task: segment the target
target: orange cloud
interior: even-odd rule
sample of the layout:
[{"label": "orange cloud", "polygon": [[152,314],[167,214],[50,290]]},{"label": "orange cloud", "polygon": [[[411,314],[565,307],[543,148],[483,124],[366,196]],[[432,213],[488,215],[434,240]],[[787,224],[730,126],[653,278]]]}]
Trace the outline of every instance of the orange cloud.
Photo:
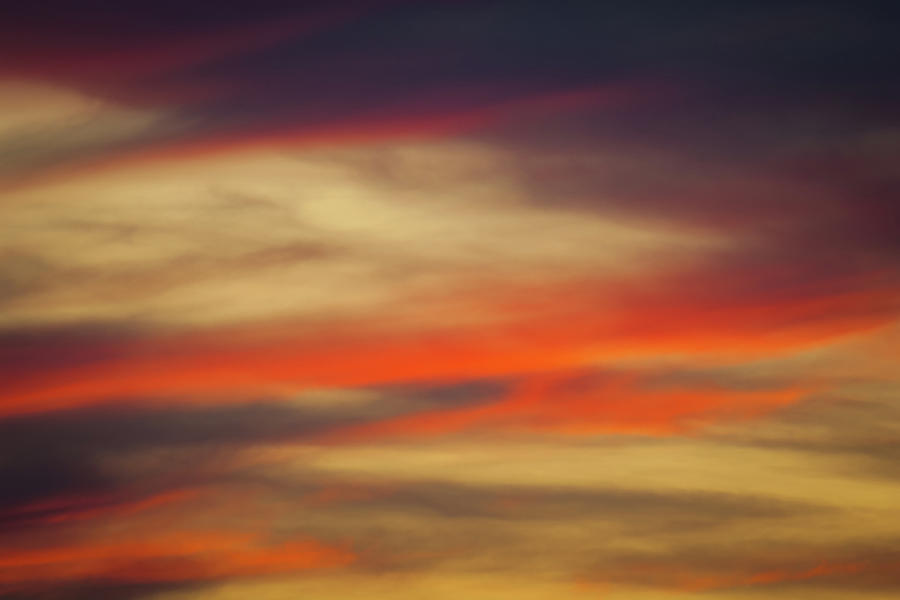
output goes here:
[{"label": "orange cloud", "polygon": [[20,375],[7,385],[0,416],[41,412],[98,403],[110,398],[159,395],[203,402],[213,393],[217,401],[322,386],[359,386],[428,381],[451,381],[575,369],[611,360],[675,354],[695,356],[709,363],[774,355],[820,344],[885,325],[896,319],[897,292],[892,289],[868,289],[816,297],[712,303],[675,289],[651,298],[619,293],[619,300],[602,302],[597,290],[572,288],[526,294],[519,305],[494,302],[492,309],[512,315],[506,320],[479,328],[386,334],[361,326],[352,331],[337,325],[328,333],[296,339],[264,332],[266,328],[222,330],[202,335],[183,334],[123,346],[116,358],[80,367],[49,368]]},{"label": "orange cloud", "polygon": [[99,580],[129,582],[154,582],[200,580],[283,573],[301,570],[340,567],[351,563],[356,557],[346,549],[327,546],[313,540],[289,541],[274,545],[260,545],[258,538],[252,534],[185,532],[138,540],[99,542],[35,549],[19,549],[0,556],[0,583],[9,584],[47,583],[57,581]]},{"label": "orange cloud", "polygon": [[49,524],[88,519],[134,514],[171,504],[184,502],[196,498],[201,492],[196,489],[175,489],[139,498],[125,498],[112,494],[103,495],[65,496],[31,503],[6,511],[0,512],[0,519],[7,518]]}]

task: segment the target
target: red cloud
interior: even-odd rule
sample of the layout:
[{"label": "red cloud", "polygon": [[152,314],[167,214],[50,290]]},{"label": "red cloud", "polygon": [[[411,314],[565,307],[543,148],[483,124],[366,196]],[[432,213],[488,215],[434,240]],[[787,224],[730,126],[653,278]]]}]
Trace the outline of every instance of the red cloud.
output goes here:
[{"label": "red cloud", "polygon": [[485,303],[511,318],[489,326],[411,333],[388,333],[361,326],[349,331],[346,325],[296,339],[277,334],[267,335],[263,327],[152,339],[125,345],[110,357],[83,366],[53,367],[9,374],[0,415],[33,413],[99,403],[110,398],[177,395],[186,400],[215,394],[217,399],[325,386],[351,387],[426,381],[454,381],[575,369],[613,359],[651,357],[670,354],[694,356],[708,363],[775,355],[828,342],[850,334],[872,330],[895,320],[898,294],[892,287],[865,286],[853,291],[798,293],[783,297],[730,297],[726,294],[698,294],[694,289],[695,281],[675,280],[651,294],[589,287],[497,293]]},{"label": "red cloud", "polygon": [[310,569],[333,568],[347,565],[355,560],[354,554],[345,549],[324,545],[314,540],[289,541],[273,545],[260,544],[255,535],[221,532],[184,532],[142,539],[85,542],[81,544],[33,549],[19,548],[7,555],[0,555],[0,584],[49,584],[53,582],[95,580],[130,582],[155,582],[201,580],[282,573]]},{"label": "red cloud", "polygon": [[201,491],[197,489],[175,489],[142,497],[130,497],[126,494],[67,495],[31,503],[0,512],[0,519],[8,519],[22,522],[52,524],[72,521],[134,514],[167,505],[184,502],[197,497]]},{"label": "red cloud", "polygon": [[643,389],[635,378],[630,376],[607,377],[605,381],[584,384],[572,379],[572,372],[532,377],[524,380],[505,398],[493,404],[436,411],[400,417],[377,423],[348,428],[325,438],[342,440],[392,435],[430,436],[470,429],[549,432],[570,434],[633,433],[664,435],[681,432],[710,419],[755,416],[798,401],[811,390],[801,388],[743,391],[726,389],[719,387],[669,387],[661,389]]}]

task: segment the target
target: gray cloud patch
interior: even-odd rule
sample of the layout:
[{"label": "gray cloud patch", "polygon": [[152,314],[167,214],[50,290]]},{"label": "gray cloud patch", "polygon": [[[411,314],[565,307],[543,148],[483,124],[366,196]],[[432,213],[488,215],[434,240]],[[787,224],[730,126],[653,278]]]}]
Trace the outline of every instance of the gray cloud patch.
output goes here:
[{"label": "gray cloud patch", "polygon": [[[87,408],[2,419],[0,423],[0,479],[7,482],[0,494],[0,527],[20,527],[54,515],[124,502],[173,487],[228,482],[232,475],[223,474],[205,463],[256,444],[293,443],[339,428],[410,413],[482,401],[496,393],[503,383],[487,381],[440,387],[407,386],[359,391],[370,399],[346,404],[321,393],[312,403],[304,403],[302,394],[292,401],[259,399],[234,403],[189,405],[175,398],[165,401],[155,398],[152,405],[141,404],[141,399],[124,399]],[[123,473],[112,473],[103,466],[107,459],[140,455],[161,449],[180,452],[186,468],[141,471],[133,470],[122,480]],[[63,500],[53,507],[22,510],[26,506],[55,498]]]}]

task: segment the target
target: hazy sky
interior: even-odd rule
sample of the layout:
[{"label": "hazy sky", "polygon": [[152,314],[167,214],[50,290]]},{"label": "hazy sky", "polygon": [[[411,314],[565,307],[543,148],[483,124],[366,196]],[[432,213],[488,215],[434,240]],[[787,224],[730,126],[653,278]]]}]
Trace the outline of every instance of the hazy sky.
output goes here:
[{"label": "hazy sky", "polygon": [[0,598],[72,600],[345,600],[690,600],[885,600],[900,595],[900,69],[896,11],[874,2],[613,2],[589,1],[129,2],[47,0],[3,8],[0,36]]}]

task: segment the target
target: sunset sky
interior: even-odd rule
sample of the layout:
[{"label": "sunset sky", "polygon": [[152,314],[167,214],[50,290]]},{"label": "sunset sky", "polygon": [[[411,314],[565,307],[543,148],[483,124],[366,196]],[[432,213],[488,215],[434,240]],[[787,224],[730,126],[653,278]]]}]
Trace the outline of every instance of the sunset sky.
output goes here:
[{"label": "sunset sky", "polygon": [[900,597],[900,53],[897,10],[878,2],[452,1],[266,2],[41,0],[0,8],[0,597],[4,600],[885,600]]}]

